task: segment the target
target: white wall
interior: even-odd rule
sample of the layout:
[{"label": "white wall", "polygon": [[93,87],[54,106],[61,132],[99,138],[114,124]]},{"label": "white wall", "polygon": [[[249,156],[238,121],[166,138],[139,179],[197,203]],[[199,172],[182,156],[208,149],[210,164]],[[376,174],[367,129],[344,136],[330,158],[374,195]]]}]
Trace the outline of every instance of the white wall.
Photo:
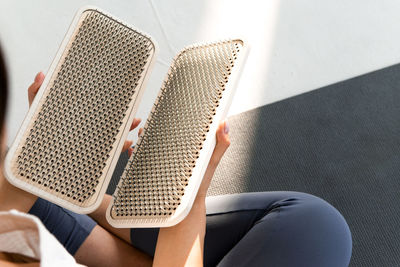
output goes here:
[{"label": "white wall", "polygon": [[11,94],[8,121],[9,143],[12,141],[28,109],[26,90],[37,72],[41,70],[46,71],[50,64],[76,11],[83,5],[91,4],[99,7],[152,35],[158,41],[161,51],[138,113],[138,117],[145,118],[149,111],[173,56],[184,46],[197,42],[210,41],[228,37],[243,37],[251,44],[251,51],[229,114],[235,114],[262,105],[270,103],[393,64],[400,62],[400,24],[398,20],[400,1],[390,0],[355,0],[351,1],[339,0],[294,0],[290,1],[268,0],[255,1],[231,0],[222,1],[210,0],[177,0],[83,1],[73,0],[54,1],[48,0],[32,1],[28,0],[10,1],[0,0],[0,41],[7,55],[11,81]]}]

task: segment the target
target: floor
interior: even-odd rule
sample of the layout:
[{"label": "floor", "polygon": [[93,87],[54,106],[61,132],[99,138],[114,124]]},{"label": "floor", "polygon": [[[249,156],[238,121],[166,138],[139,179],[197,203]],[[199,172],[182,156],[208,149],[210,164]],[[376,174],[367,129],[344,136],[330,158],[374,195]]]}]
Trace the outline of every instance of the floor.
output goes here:
[{"label": "floor", "polygon": [[[154,0],[114,1],[81,1],[75,0],[53,1],[49,0],[31,1],[27,0],[11,1],[0,0],[0,41],[7,55],[12,90],[8,121],[9,144],[11,143],[28,109],[26,90],[36,73],[41,70],[46,72],[59,46],[76,11],[83,5],[92,5],[102,8],[117,17],[153,36],[160,46],[160,54],[137,115],[145,120],[173,57],[182,48],[193,43],[217,40],[232,37],[243,37],[251,47],[247,62],[238,86],[238,90],[229,113],[233,115],[259,106],[275,102],[305,92],[400,62],[400,25],[398,21],[400,2],[393,0],[374,1],[370,0],[337,1],[299,0],[294,1],[272,0],[266,1],[212,0],[194,1],[181,0],[159,1]],[[134,134],[129,137],[135,139]]]}]

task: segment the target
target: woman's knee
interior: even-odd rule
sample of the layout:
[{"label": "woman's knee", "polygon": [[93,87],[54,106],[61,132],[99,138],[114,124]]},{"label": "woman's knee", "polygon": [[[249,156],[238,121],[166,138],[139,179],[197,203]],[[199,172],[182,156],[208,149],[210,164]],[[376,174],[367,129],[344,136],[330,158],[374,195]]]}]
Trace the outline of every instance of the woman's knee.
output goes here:
[{"label": "woman's knee", "polygon": [[352,241],[350,229],[346,221],[339,211],[326,201],[318,197],[309,194],[294,192],[293,196],[278,202],[276,208],[280,209],[281,217],[284,213],[285,209],[288,209],[285,220],[290,224],[291,228],[285,230],[292,236],[294,241],[298,240],[305,248],[309,247],[310,250],[315,249],[322,256],[321,260],[325,259],[336,260],[338,265],[333,264],[332,266],[344,266],[349,263],[352,249]]},{"label": "woman's knee", "polygon": [[[253,202],[254,206],[247,203],[247,206],[256,207],[258,211],[262,211],[251,229],[224,259],[224,263],[237,263],[243,255],[247,255],[246,265],[258,266],[260,262],[268,262],[272,266],[321,266],[328,267],[347,266],[350,260],[352,245],[350,230],[343,216],[331,205],[320,198],[305,193],[293,192],[265,192],[242,195],[240,199],[236,199],[236,203],[242,203],[244,208],[243,201]],[[233,264],[225,264],[230,267]],[[258,209],[261,205],[263,209]]]}]

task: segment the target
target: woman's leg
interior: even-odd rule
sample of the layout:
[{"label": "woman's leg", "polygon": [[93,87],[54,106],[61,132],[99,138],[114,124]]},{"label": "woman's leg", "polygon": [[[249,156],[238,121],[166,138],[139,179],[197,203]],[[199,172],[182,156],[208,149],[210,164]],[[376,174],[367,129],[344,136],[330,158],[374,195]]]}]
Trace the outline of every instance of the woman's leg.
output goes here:
[{"label": "woman's leg", "polygon": [[[295,192],[265,192],[213,197],[209,199],[207,230],[205,244],[205,251],[207,266],[213,266],[219,261],[219,266],[348,266],[350,260],[352,247],[351,235],[347,224],[339,212],[324,200],[311,195]],[[219,240],[230,240],[230,242],[223,242],[222,247],[218,246]],[[219,249],[218,256],[212,253]],[[211,253],[212,257],[206,255]]]},{"label": "woman's leg", "polygon": [[[335,209],[326,202],[316,197],[307,194],[294,192],[263,192],[211,197],[207,199],[207,226],[204,257],[205,266],[214,266],[218,264],[222,266],[258,266],[262,265],[275,266],[347,266],[350,259],[351,253],[351,235],[345,220]],[[107,266],[110,262],[115,266],[129,262],[141,263],[148,263],[150,259],[134,248],[90,220],[89,216],[74,214],[44,200],[38,200],[29,212],[39,217],[46,226],[73,255],[82,263],[89,265],[99,265]],[[132,245],[153,257],[159,229],[131,229],[131,236]]]},{"label": "woman's leg", "polygon": [[29,213],[39,218],[50,233],[52,233],[71,255],[74,255],[85,240],[96,226],[96,222],[87,216],[76,214],[68,210],[62,208],[50,202],[40,198],[39,197],[30,210]]},{"label": "woman's leg", "polygon": [[88,216],[71,212],[47,201],[39,198],[35,203],[29,212],[39,218],[45,226],[58,240],[66,249],[70,254],[74,256],[77,262],[89,266],[151,266],[153,259],[144,253],[139,251],[126,242],[116,236],[105,229]]},{"label": "woman's leg", "polygon": [[[207,227],[205,240],[204,259],[205,266],[266,266],[347,266],[350,260],[352,244],[350,231],[344,219],[336,209],[321,199],[307,194],[295,192],[262,192],[258,193],[249,193],[211,197],[207,199]],[[131,229],[131,235],[132,245],[153,256],[158,233],[158,229]]]}]

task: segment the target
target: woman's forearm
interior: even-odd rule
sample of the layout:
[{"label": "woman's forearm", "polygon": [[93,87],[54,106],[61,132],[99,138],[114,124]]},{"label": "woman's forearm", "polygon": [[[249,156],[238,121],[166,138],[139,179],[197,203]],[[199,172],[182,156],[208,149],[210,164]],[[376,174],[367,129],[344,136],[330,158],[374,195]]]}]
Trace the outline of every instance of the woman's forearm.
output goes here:
[{"label": "woman's forearm", "polygon": [[0,260],[0,266],[7,267],[40,267],[40,263],[16,263],[8,262]]},{"label": "woman's forearm", "polygon": [[220,146],[216,147],[204,175],[202,182],[191,210],[187,217],[181,222],[173,227],[161,228],[158,237],[155,254],[153,262],[153,266],[203,266],[203,262],[204,240],[206,228],[206,211],[205,200],[207,191],[212,178],[217,167],[220,159],[229,145],[229,141],[226,134],[224,140],[221,136],[224,132],[222,123],[217,132],[217,136]]},{"label": "woman's forearm", "polygon": [[203,253],[205,230],[206,221],[205,208],[205,198],[201,196],[196,199],[188,216],[180,223],[174,226],[160,229],[153,264],[153,266],[203,266]]},{"label": "woman's forearm", "polygon": [[2,174],[2,170],[0,167],[0,211],[7,211],[12,209],[16,209],[22,212],[28,212],[38,198],[34,195],[16,187],[10,184]]}]

